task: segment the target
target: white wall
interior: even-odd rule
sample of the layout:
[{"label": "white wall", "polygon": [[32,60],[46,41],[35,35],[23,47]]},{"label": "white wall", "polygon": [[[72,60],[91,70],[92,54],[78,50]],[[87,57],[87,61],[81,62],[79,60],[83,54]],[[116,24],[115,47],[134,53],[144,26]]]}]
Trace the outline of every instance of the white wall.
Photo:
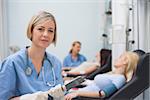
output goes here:
[{"label": "white wall", "polygon": [[6,11],[5,6],[5,2],[2,0],[0,0],[0,60],[1,60],[7,56],[8,52],[7,47],[8,49],[8,43],[7,38],[8,40],[7,30],[5,29],[6,23],[7,22],[6,19],[6,12],[5,14]]},{"label": "white wall", "polygon": [[71,46],[71,44],[74,40],[78,40],[82,42],[82,48],[81,53],[83,53],[90,61],[96,53],[98,51],[102,48],[102,44],[101,35],[103,33],[104,25],[103,26],[104,20],[104,11],[105,7],[104,6],[105,0],[81,0],[83,1],[77,0],[26,0],[7,0],[8,18],[8,24],[9,44],[10,46],[15,45],[19,46],[20,48],[24,47],[30,43],[29,41],[26,37],[26,29],[29,21],[33,14],[34,14],[40,10],[43,10],[50,11],[56,18],[58,30],[57,32],[58,34],[58,39],[56,47],[52,46],[47,51],[52,52],[58,57],[62,60],[67,54]]},{"label": "white wall", "polygon": [[[1,63],[2,55],[2,50],[1,52],[2,49],[2,45],[1,47],[2,43],[2,16],[0,16],[0,61]],[[2,15],[2,1],[0,1],[0,15]]]}]

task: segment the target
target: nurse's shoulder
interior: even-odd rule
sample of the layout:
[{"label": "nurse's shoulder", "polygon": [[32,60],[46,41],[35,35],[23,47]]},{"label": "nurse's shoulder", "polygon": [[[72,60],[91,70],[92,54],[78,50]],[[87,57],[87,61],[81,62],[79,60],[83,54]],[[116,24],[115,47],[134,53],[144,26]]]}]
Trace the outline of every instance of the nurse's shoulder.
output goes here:
[{"label": "nurse's shoulder", "polygon": [[19,50],[19,51],[15,53],[10,55],[2,60],[1,67],[3,66],[7,67],[8,66],[14,66],[16,63],[21,64],[25,64],[26,62],[26,58],[25,49],[23,49]]}]

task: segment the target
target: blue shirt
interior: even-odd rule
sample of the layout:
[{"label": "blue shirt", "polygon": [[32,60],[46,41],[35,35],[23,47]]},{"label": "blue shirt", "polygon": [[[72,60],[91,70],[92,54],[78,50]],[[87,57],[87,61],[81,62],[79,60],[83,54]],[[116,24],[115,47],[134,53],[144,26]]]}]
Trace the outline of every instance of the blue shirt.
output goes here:
[{"label": "blue shirt", "polygon": [[[5,59],[4,60],[0,66],[0,100],[7,100],[12,97],[14,96],[18,96],[29,93],[33,93],[37,91],[46,91],[55,86],[59,84],[63,84],[63,80],[61,74],[61,67],[62,67],[60,62],[56,57],[51,55],[51,54],[46,53],[47,56],[45,60],[44,58],[43,66],[41,69],[39,74],[38,75],[32,63],[30,58],[28,58],[27,54],[27,50],[24,48],[15,54],[10,56]],[[31,69],[31,75],[27,74],[27,70],[28,68]],[[47,82],[52,84],[52,86],[49,86],[45,83]],[[53,64],[50,64],[51,63]]]},{"label": "blue shirt", "polygon": [[78,55],[76,60],[74,60],[72,59],[72,55],[69,53],[65,58],[63,62],[63,66],[66,67],[77,67],[78,66],[85,61],[86,61],[86,57],[82,56],[84,55],[78,54]]}]

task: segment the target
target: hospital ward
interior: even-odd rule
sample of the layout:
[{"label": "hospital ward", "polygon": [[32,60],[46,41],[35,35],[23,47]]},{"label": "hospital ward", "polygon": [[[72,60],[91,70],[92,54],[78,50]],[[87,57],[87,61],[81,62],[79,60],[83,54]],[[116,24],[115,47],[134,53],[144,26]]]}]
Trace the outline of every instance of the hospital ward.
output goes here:
[{"label": "hospital ward", "polygon": [[0,100],[150,100],[150,24],[150,0],[0,0]]}]

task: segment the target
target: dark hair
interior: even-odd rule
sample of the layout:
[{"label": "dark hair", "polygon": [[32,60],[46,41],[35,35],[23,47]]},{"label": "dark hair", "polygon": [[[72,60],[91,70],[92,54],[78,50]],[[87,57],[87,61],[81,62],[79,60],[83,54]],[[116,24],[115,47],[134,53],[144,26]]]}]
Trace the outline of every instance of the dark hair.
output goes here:
[{"label": "dark hair", "polygon": [[[79,41],[75,41],[72,43],[72,47],[73,47],[77,44],[81,45],[81,42]],[[70,53],[72,53],[72,49],[74,48],[71,48],[69,52]]]}]

